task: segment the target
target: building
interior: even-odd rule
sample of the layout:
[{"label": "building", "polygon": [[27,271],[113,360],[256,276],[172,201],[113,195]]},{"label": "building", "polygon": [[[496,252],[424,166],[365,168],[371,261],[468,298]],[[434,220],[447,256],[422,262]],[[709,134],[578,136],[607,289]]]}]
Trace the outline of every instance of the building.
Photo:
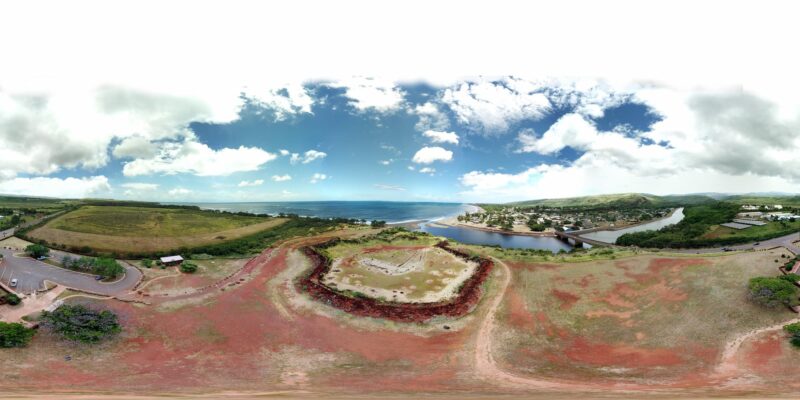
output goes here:
[{"label": "building", "polygon": [[181,264],[184,260],[181,255],[176,255],[174,256],[161,257],[160,260],[162,264],[162,265],[169,266],[176,266]]}]

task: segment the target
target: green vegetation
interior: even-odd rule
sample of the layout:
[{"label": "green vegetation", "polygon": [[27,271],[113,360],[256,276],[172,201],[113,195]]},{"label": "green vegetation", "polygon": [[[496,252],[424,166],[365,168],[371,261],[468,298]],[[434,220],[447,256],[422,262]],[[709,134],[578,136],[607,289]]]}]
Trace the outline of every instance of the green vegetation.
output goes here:
[{"label": "green vegetation", "polygon": [[657,231],[647,231],[623,234],[615,243],[619,245],[660,248],[670,247],[677,248],[684,248],[709,247],[715,245],[723,245],[743,242],[748,240],[742,237],[728,238],[700,238],[709,231],[711,226],[727,222],[734,219],[739,210],[738,205],[720,202],[715,203],[685,207],[684,212],[685,217],[679,223],[665,227]]},{"label": "green vegetation", "polygon": [[141,260],[141,265],[146,268],[152,268],[154,262],[153,261],[153,260],[145,258]]},{"label": "green vegetation", "polygon": [[186,273],[193,273],[197,272],[198,268],[199,267],[195,264],[190,262],[183,262],[179,267],[181,272]]},{"label": "green vegetation", "polygon": [[62,267],[81,272],[90,273],[112,279],[117,277],[125,273],[125,269],[115,260],[111,258],[101,258],[86,257],[74,258],[66,255],[61,262]]},{"label": "green vegetation", "polygon": [[49,228],[75,232],[115,236],[152,237],[164,237],[187,236],[218,232],[243,227],[265,221],[269,218],[250,215],[245,216],[237,214],[181,208],[115,206],[84,206],[77,210],[60,217],[48,224]]},{"label": "green vegetation", "polygon": [[[21,304],[21,300],[20,297],[13,293],[6,293],[2,298],[3,302],[12,306]],[[1,302],[0,302],[1,305],[3,303]]]},{"label": "green vegetation", "polygon": [[25,250],[26,254],[27,254],[31,257],[36,258],[48,256],[50,252],[50,249],[42,245],[38,244],[32,244],[27,246]]},{"label": "green vegetation", "polygon": [[382,228],[386,226],[387,225],[386,221],[378,220],[373,220],[372,222],[371,220],[370,226],[373,228]]},{"label": "green vegetation", "polygon": [[95,310],[82,305],[63,305],[52,312],[43,311],[42,316],[42,320],[46,326],[56,333],[67,339],[89,344],[97,343],[103,340],[111,337],[121,332],[121,328],[118,322],[117,317],[113,312],[106,310]]},{"label": "green vegetation", "polygon": [[757,277],[751,278],[748,285],[750,298],[756,303],[764,306],[773,308],[781,305],[792,306],[800,305],[800,299],[797,298],[800,296],[800,290],[790,280],[782,279],[784,277]]},{"label": "green vegetation", "polygon": [[34,329],[27,328],[20,323],[12,323],[0,322],[0,348],[4,348],[25,347],[31,340],[35,333]]},{"label": "green vegetation", "polygon": [[789,339],[791,344],[795,347],[800,348],[800,323],[796,322],[791,324],[785,325],[783,328],[786,333],[790,335]]}]

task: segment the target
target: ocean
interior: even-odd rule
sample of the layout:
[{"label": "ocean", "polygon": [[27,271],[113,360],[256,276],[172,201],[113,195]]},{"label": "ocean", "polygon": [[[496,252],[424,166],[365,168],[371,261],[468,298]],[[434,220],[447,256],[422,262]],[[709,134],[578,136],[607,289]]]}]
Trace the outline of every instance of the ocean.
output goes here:
[{"label": "ocean", "polygon": [[367,201],[304,201],[302,202],[272,202],[220,203],[180,203],[186,205],[195,205],[203,209],[208,209],[233,212],[244,212],[275,215],[280,213],[325,218],[333,218],[338,217],[370,220],[381,220],[391,223],[403,223],[415,221],[434,221],[438,219],[459,215],[467,211],[475,211],[475,206],[459,203],[413,202]]}]

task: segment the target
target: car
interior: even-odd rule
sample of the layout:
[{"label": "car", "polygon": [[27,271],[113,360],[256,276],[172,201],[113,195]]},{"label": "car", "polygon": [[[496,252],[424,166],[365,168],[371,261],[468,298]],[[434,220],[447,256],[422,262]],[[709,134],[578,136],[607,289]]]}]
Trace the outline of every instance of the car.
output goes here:
[{"label": "car", "polygon": [[18,283],[18,279],[14,278],[15,279],[11,279],[10,283],[10,287],[16,287]]},{"label": "car", "polygon": [[760,245],[760,242],[756,242],[755,241],[754,246],[756,246]]},{"label": "car", "polygon": [[96,275],[95,278],[96,281],[99,281],[103,279],[103,276],[99,275]]}]

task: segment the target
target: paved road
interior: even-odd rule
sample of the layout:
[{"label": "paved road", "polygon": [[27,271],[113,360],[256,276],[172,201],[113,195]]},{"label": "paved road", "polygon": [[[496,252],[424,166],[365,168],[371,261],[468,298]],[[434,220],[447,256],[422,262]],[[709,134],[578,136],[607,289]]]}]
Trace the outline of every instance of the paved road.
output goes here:
[{"label": "paved road", "polygon": [[2,248],[0,252],[3,256],[3,261],[0,265],[0,281],[8,287],[11,279],[18,278],[18,284],[15,290],[22,293],[27,294],[44,288],[44,280],[48,280],[67,287],[86,291],[101,295],[112,296],[125,293],[133,288],[139,281],[142,275],[138,269],[122,264],[126,269],[126,274],[121,280],[111,283],[103,283],[95,280],[94,276],[80,273],[57,267],[26,257],[17,257],[13,254],[18,251]]}]

